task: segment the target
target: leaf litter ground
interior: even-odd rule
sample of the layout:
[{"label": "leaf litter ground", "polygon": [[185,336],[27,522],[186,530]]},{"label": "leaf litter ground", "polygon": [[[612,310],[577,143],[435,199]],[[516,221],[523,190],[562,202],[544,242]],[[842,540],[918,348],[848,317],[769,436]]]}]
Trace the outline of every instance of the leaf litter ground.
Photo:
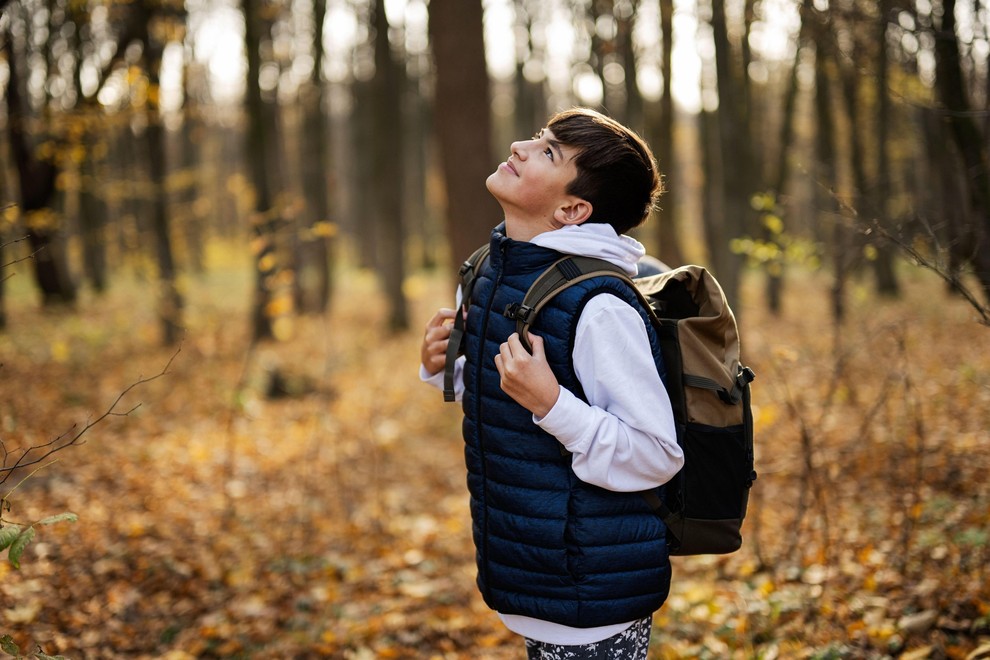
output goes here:
[{"label": "leaf litter ground", "polygon": [[[215,272],[189,286],[186,335],[167,375],[130,392],[118,409],[141,406],[128,416],[109,418],[15,490],[5,520],[24,523],[67,510],[80,520],[42,528],[17,569],[0,562],[0,628],[23,649],[80,658],[306,657],[371,658],[519,658],[522,642],[506,631],[476,593],[457,408],[417,381],[419,326],[448,298],[445,278],[414,276],[408,283],[414,330],[397,336],[384,333],[385,306],[367,273],[350,273],[328,317],[296,320],[292,340],[249,349],[247,329],[248,274]],[[930,279],[909,270],[906,299],[875,305],[855,286],[851,317],[836,336],[819,293],[829,285],[821,276],[797,277],[777,320],[760,311],[754,279],[744,293],[744,354],[754,369],[759,478],[752,497],[743,550],[729,557],[676,558],[672,597],[656,616],[651,658],[976,658],[990,652],[990,490],[986,476],[990,467],[990,331]],[[22,292],[8,303],[11,328],[0,340],[0,419],[6,449],[42,443],[99,415],[129,383],[159,372],[175,351],[157,347],[157,328],[146,283],[121,283],[104,299],[84,299],[79,313],[37,311]],[[2,494],[26,475],[9,478]]]}]

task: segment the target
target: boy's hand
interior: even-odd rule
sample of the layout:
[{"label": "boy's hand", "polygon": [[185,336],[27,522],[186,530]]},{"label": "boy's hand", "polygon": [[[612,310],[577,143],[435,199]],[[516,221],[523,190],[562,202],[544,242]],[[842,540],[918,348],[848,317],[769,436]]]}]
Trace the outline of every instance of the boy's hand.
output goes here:
[{"label": "boy's hand", "polygon": [[441,308],[427,323],[421,348],[421,361],[427,373],[434,375],[444,369],[446,358],[446,351],[456,311],[448,308]]},{"label": "boy's hand", "polygon": [[556,403],[560,387],[547,361],[542,337],[529,333],[528,337],[533,350],[532,354],[526,351],[520,340],[518,333],[514,333],[500,347],[500,353],[495,356],[495,363],[501,377],[501,387],[511,398],[538,417],[544,417]]}]

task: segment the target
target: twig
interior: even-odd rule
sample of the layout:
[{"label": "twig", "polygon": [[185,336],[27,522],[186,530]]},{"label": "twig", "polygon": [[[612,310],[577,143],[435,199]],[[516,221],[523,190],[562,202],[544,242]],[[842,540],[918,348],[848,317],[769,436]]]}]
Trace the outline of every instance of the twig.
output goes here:
[{"label": "twig", "polygon": [[[158,374],[148,377],[142,377],[121,391],[111,405],[98,417],[89,421],[73,435],[73,431],[77,425],[73,425],[70,429],[46,443],[30,447],[23,451],[14,463],[10,466],[6,466],[6,459],[9,454],[3,448],[4,464],[0,468],[0,484],[4,483],[15,470],[41,463],[54,453],[71,446],[80,445],[84,443],[81,439],[88,431],[108,417],[121,417],[129,415],[139,408],[141,404],[137,404],[125,412],[117,412],[116,408],[122,399],[131,391],[139,386],[161,378],[168,373],[168,369],[181,351],[181,345],[171,356],[164,367]],[[37,451],[43,452],[30,458],[31,454]],[[64,442],[61,441],[71,435],[71,438]]]},{"label": "twig", "polygon": [[[28,255],[0,265],[0,270],[21,262],[32,259],[47,246],[41,246]],[[6,247],[28,239],[28,236],[24,236],[10,241],[6,243],[0,244],[0,250]],[[0,281],[1,282],[5,281],[15,274],[11,273],[3,277]]]},{"label": "twig", "polygon": [[11,495],[25,482],[41,470],[55,463],[59,459],[55,459],[44,465],[40,465],[26,475],[12,488],[4,495],[0,497],[0,528],[5,524],[11,524],[23,527],[26,525],[7,520],[3,520],[3,514],[5,510],[9,511],[11,507],[10,502]]},{"label": "twig", "polygon": [[[864,227],[855,223],[861,217],[859,211],[841,198],[835,190],[813,176],[803,168],[804,173],[817,185],[828,194],[849,221],[850,227],[862,232],[866,235],[875,232],[898,248],[914,260],[917,265],[932,271],[963,297],[979,314],[981,324],[990,326],[990,307],[981,303],[977,296],[964,285],[955,273],[928,259],[910,244],[906,242],[886,228],[880,218],[874,218],[869,221],[869,227]],[[929,228],[930,235],[935,238],[933,231]]]},{"label": "twig", "polygon": [[971,291],[964,285],[955,274],[928,259],[912,246],[893,234],[874,219],[871,223],[871,231],[876,231],[886,240],[890,241],[913,259],[918,265],[935,273],[948,284],[951,288],[964,297],[969,304],[975,309],[980,316],[982,325],[990,326],[990,307],[983,305]]}]

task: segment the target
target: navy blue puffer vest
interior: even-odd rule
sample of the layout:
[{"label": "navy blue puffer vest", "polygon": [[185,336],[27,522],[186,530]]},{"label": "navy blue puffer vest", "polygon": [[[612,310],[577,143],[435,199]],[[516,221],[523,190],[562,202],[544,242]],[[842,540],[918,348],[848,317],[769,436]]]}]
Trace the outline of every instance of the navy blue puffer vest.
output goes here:
[{"label": "navy blue puffer vest", "polygon": [[[528,287],[543,270],[561,256],[555,251],[504,237],[497,229],[493,234],[490,261],[477,280],[468,313],[465,350],[466,355],[463,433],[478,567],[478,585],[487,605],[504,614],[519,614],[574,627],[594,627],[635,620],[649,615],[661,606],[669,591],[670,569],[663,524],[638,493],[617,493],[580,481],[571,469],[571,457],[557,440],[534,424],[530,413],[502,392],[494,359],[502,342],[515,330],[514,321],[502,315],[507,304],[521,302]],[[564,291],[542,310],[532,331],[544,338],[548,360],[561,386],[586,400],[571,361],[577,320],[585,303],[596,294],[613,294],[630,303],[645,316],[628,286],[614,277],[589,279]],[[659,372],[664,376],[658,343],[647,321]]]}]

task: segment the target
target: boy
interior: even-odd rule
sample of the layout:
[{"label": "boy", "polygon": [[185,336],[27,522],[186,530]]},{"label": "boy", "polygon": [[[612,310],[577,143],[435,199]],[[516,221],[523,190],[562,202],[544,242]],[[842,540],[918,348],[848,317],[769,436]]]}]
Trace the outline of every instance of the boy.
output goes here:
[{"label": "boy", "polygon": [[643,222],[662,189],[650,148],[628,128],[592,110],[574,109],[554,115],[537,137],[511,144],[510,155],[485,182],[503,209],[506,221],[492,231],[490,260],[478,275],[472,297],[455,310],[441,309],[427,324],[421,349],[421,379],[442,387],[444,358],[454,313],[466,313],[464,354],[455,370],[455,390],[463,405],[465,449],[480,592],[509,629],[525,637],[529,658],[647,658],[652,613],[664,603],[671,579],[663,523],[644,502],[640,491],[659,488],[673,477],[684,463],[663,381],[665,371],[654,331],[629,286],[613,277],[593,278],[567,288],[542,310],[529,337],[532,353],[525,349],[503,309],[520,301],[535,278],[564,253],[604,258],[635,276],[644,248],[623,233]]}]

